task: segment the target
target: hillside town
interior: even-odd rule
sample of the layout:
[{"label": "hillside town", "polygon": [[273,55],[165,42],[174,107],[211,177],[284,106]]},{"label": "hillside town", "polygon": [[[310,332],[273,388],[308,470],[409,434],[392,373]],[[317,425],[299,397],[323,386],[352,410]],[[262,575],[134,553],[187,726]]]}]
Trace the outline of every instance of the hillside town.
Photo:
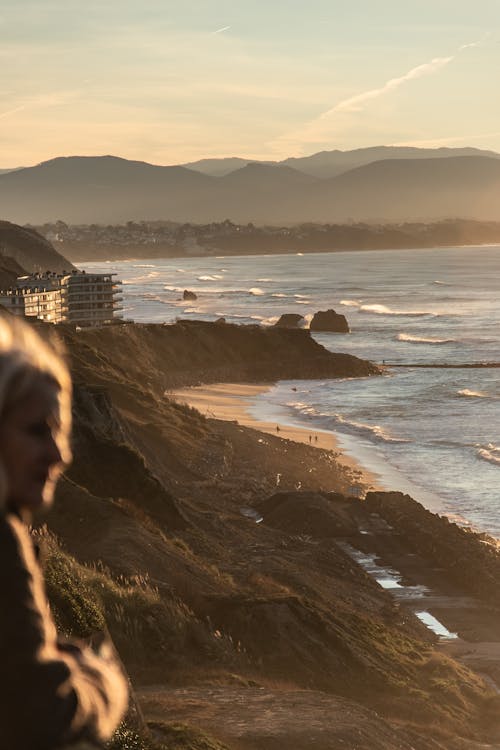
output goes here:
[{"label": "hillside town", "polygon": [[314,252],[375,249],[414,248],[492,243],[500,241],[500,223],[475,221],[464,219],[448,220],[432,223],[409,222],[394,224],[371,224],[367,223],[335,224],[306,223],[293,226],[241,224],[228,220],[203,224],[166,221],[129,221],[123,224],[70,224],[60,221],[25,227],[37,231],[61,253],[74,262],[107,259],[177,257],[257,254],[261,253]]}]

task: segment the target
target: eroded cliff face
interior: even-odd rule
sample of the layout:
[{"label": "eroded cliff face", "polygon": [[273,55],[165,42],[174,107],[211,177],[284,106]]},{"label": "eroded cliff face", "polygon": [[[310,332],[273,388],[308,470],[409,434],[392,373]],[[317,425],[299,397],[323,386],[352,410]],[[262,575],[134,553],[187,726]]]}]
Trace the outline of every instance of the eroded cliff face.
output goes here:
[{"label": "eroded cliff face", "polygon": [[291,330],[250,325],[217,324],[200,321],[180,321],[173,325],[147,324],[128,324],[64,333],[79,372],[91,366],[93,378],[98,378],[101,372],[105,378],[114,371],[117,376],[148,387],[160,396],[165,389],[210,382],[267,381],[289,378],[360,377],[380,374],[380,368],[371,363],[348,354],[331,353],[315,341],[307,330]]},{"label": "eroded cliff face", "polygon": [[[442,747],[453,748],[457,736],[476,737],[485,731],[484,711],[491,696],[479,677],[434,651],[434,639],[420,623],[393,607],[390,597],[337,544],[338,539],[356,537],[372,512],[369,506],[345,495],[353,478],[331,452],[287,441],[230,423],[209,419],[169,400],[164,388],[203,381],[313,377],[376,374],[377,368],[356,358],[326,353],[306,332],[206,324],[178,324],[174,326],[120,326],[65,334],[75,381],[75,461],[61,485],[49,525],[64,549],[50,538],[52,564],[49,588],[63,627],[84,635],[99,618],[104,618],[135,681],[161,683],[167,687],[207,684],[269,685],[318,689],[363,704],[363,711],[378,711],[394,724],[402,745],[425,746],[413,737],[432,728]],[[240,511],[249,505],[265,515],[260,525]],[[345,736],[356,746],[355,719]],[[413,727],[409,735],[395,726],[402,720]],[[277,473],[286,496],[275,497]],[[303,492],[294,492],[300,481]]]}]

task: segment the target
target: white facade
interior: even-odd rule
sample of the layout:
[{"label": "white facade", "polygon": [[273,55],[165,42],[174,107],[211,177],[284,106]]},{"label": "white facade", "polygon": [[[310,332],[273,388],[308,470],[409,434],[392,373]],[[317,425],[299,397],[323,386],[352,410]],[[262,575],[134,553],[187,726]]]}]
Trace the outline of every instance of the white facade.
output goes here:
[{"label": "white facade", "polygon": [[12,313],[29,317],[33,317],[52,323],[70,323],[80,327],[105,325],[114,322],[115,312],[119,309],[116,304],[120,300],[116,296],[121,282],[112,280],[115,274],[102,274],[74,271],[66,274],[46,273],[20,277],[12,288],[0,292],[0,303]]}]

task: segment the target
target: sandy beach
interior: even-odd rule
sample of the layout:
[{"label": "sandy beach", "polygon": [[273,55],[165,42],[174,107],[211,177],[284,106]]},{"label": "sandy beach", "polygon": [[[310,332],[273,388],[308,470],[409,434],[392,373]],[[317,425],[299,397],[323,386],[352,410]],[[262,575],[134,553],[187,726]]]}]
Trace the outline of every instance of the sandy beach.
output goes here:
[{"label": "sandy beach", "polygon": [[283,439],[305,444],[316,448],[334,451],[338,462],[356,475],[358,483],[368,489],[382,489],[378,476],[364,467],[359,462],[343,453],[340,449],[334,433],[320,430],[311,430],[282,423],[260,421],[253,417],[249,411],[253,401],[257,396],[269,390],[269,384],[220,383],[187,388],[168,392],[168,396],[188,405],[196,409],[206,417],[230,421],[237,421],[240,425],[274,435]]}]

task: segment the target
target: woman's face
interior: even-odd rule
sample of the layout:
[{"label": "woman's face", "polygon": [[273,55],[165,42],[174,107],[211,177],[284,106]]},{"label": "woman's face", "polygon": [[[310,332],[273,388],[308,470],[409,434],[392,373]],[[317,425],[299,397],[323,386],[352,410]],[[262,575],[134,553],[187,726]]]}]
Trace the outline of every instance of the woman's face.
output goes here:
[{"label": "woman's face", "polygon": [[0,459],[6,475],[7,485],[7,504],[9,508],[31,513],[52,501],[56,483],[62,468],[62,458],[55,438],[57,434],[58,392],[57,386],[49,381],[40,380],[26,396],[16,405],[10,409],[0,421]]}]

